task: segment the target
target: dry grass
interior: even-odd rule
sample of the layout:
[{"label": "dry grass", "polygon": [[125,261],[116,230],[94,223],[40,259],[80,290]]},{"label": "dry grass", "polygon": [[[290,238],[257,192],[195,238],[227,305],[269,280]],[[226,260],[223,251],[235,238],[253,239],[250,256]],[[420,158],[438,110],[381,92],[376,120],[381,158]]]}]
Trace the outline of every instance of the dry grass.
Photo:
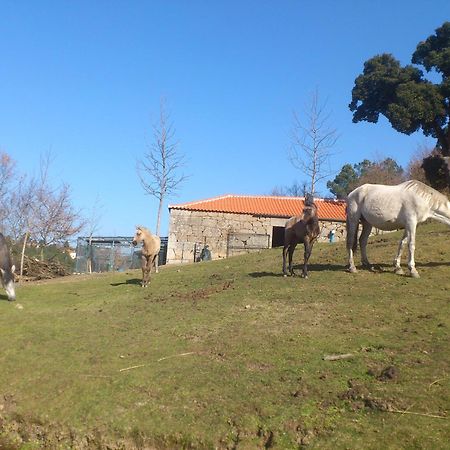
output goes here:
[{"label": "dry grass", "polygon": [[[387,264],[394,258],[397,236],[381,236],[370,241],[369,257],[381,267],[379,272],[346,273],[344,245],[317,244],[312,255],[309,280],[281,277],[281,249],[219,261],[179,267],[167,267],[154,277],[150,287],[142,290],[138,284],[139,272],[25,285],[17,289],[17,304],[0,301],[0,334],[3,349],[0,355],[0,448],[125,448],[263,448],[290,449],[307,445],[313,448],[446,448],[450,435],[450,351],[449,347],[450,307],[450,231],[436,224],[419,228],[416,257],[420,280],[394,275]],[[324,360],[324,356],[352,353],[352,357],[331,361]]]}]

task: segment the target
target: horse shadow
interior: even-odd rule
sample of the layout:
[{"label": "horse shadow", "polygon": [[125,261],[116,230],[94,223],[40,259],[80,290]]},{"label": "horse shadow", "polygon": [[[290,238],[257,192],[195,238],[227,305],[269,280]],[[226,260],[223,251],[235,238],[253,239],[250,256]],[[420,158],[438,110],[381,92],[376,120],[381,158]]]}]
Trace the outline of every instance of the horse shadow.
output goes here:
[{"label": "horse shadow", "polygon": [[[321,264],[317,263],[308,265],[308,272],[315,272],[334,271],[332,272],[341,271],[345,271],[346,266],[342,265],[330,264]],[[248,275],[253,278],[274,277],[282,277],[284,276],[280,268],[280,272],[268,272],[266,271],[249,273]],[[300,276],[300,273],[303,267],[303,264],[293,265],[295,271],[297,272],[296,276]]]},{"label": "horse shadow", "polygon": [[[434,261],[424,262],[416,261],[415,264],[416,267],[431,268],[443,266],[450,266],[450,261]],[[370,264],[378,271],[383,272],[387,272],[392,271],[393,273],[394,268],[393,264],[383,263],[374,263]],[[407,272],[408,268],[406,260],[401,266]],[[368,269],[360,265],[356,267],[362,270],[366,270]]]},{"label": "horse shadow", "polygon": [[124,282],[116,283],[110,283],[110,285],[115,287],[123,285],[140,285],[141,283],[141,279],[135,278],[131,279],[129,279]]},{"label": "horse shadow", "polygon": [[433,267],[446,266],[450,266],[450,261],[429,262],[424,263],[422,262],[417,262],[416,260],[416,264],[415,262],[416,267]]}]

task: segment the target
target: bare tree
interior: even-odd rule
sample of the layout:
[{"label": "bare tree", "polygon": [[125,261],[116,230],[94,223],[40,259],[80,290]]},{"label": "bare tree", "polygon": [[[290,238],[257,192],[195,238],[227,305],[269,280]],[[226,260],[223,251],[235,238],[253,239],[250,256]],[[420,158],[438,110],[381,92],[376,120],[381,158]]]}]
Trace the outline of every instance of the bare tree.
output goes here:
[{"label": "bare tree", "polygon": [[404,170],[393,158],[388,157],[383,159],[380,157],[375,161],[364,160],[360,165],[356,165],[360,174],[359,178],[352,185],[352,189],[367,183],[372,184],[396,185],[404,181],[405,181]]},{"label": "bare tree", "polygon": [[56,188],[51,186],[48,174],[52,155],[48,154],[40,158],[40,173],[35,185],[34,199],[32,207],[32,217],[30,221],[30,232],[33,236],[41,244],[41,259],[44,259],[43,248],[49,245],[63,242],[81,230],[85,224],[80,212],[75,210],[72,204],[70,189],[69,185],[65,183]]},{"label": "bare tree", "polygon": [[419,145],[416,150],[412,155],[406,169],[406,174],[408,179],[414,179],[422,182],[429,185],[429,181],[427,180],[425,171],[422,166],[424,159],[430,156],[438,154],[440,152],[436,149],[430,148],[425,145]]},{"label": "bare tree", "polygon": [[160,236],[160,230],[162,210],[164,202],[167,198],[176,193],[183,181],[187,179],[186,175],[177,173],[185,164],[185,157],[177,151],[179,142],[175,139],[175,130],[170,119],[170,115],[166,110],[165,100],[161,98],[160,105],[159,121],[153,127],[153,141],[144,154],[142,159],[137,161],[137,172],[142,186],[146,193],[154,197],[158,200],[158,205],[156,231],[156,235]]},{"label": "bare tree", "polygon": [[291,144],[289,154],[289,158],[293,166],[301,171],[308,178],[310,192],[313,196],[316,192],[317,183],[330,176],[332,172],[328,167],[332,149],[338,138],[337,130],[329,127],[330,114],[326,109],[326,103],[320,104],[318,91],[317,89],[312,93],[310,104],[305,108],[303,121],[295,111],[293,115],[293,123],[291,137]]},{"label": "bare tree", "polygon": [[33,215],[36,196],[36,184],[35,179],[22,176],[21,181],[11,195],[11,207],[7,219],[7,229],[12,238],[17,242],[22,240],[20,267],[19,275],[23,276],[23,271],[25,251],[28,240],[33,229]]},{"label": "bare tree", "polygon": [[5,152],[0,152],[0,228],[3,232],[5,229],[5,223],[8,219],[11,213],[12,201],[12,195],[15,189],[12,185],[17,174],[15,161]]},{"label": "bare tree", "polygon": [[308,189],[307,183],[305,181],[300,184],[298,182],[294,182],[291,186],[276,186],[271,190],[270,195],[277,196],[282,196],[280,197],[288,196],[299,197],[306,196]]}]

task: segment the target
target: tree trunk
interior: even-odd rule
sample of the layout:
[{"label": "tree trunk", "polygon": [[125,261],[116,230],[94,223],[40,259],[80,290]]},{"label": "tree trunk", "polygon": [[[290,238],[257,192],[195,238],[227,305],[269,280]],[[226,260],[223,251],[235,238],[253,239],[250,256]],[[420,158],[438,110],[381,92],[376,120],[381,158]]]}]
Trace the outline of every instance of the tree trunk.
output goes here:
[{"label": "tree trunk", "polygon": [[161,195],[159,198],[159,202],[157,216],[157,221],[155,233],[158,236],[160,236],[160,229],[162,210],[164,198]]},{"label": "tree trunk", "polygon": [[20,271],[20,277],[24,276],[23,275],[24,258],[25,254],[26,244],[29,236],[29,232],[28,231],[25,233],[24,240],[21,254]]},{"label": "tree trunk", "polygon": [[[160,230],[161,220],[162,210],[164,199],[165,198],[161,195],[159,198],[159,203],[158,207],[157,220],[156,229],[155,231],[156,235],[160,237]],[[159,254],[155,261],[155,270],[157,274],[159,271]]]}]

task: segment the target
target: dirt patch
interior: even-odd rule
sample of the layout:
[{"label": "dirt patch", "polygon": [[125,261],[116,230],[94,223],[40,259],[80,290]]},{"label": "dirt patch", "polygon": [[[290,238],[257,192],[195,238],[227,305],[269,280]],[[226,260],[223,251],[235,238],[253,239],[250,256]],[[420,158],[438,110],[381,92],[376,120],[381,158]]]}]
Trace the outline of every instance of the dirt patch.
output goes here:
[{"label": "dirt patch", "polygon": [[126,436],[120,436],[103,429],[92,429],[84,432],[55,422],[49,423],[40,422],[30,417],[24,417],[14,414],[7,416],[0,414],[0,450],[19,450],[23,448],[40,449],[58,449],[67,448],[79,450],[136,450],[140,449],[153,450],[163,450],[175,448],[181,448],[181,444],[176,437],[161,436],[156,440],[136,432]]},{"label": "dirt patch", "polygon": [[227,281],[219,285],[210,286],[208,287],[185,292],[176,292],[172,293],[167,297],[159,297],[155,298],[149,297],[149,299],[158,302],[164,302],[170,299],[178,300],[183,302],[188,301],[195,303],[198,301],[206,299],[213,295],[227,290],[233,287],[233,281]]},{"label": "dirt patch", "polygon": [[367,372],[368,375],[372,376],[378,380],[379,381],[386,382],[391,381],[395,381],[398,379],[399,375],[399,369],[394,366],[388,366],[380,370],[378,369],[369,369]]},{"label": "dirt patch", "polygon": [[395,380],[398,378],[399,371],[398,370],[395,366],[389,366],[384,369],[381,372],[376,378],[380,381],[384,381],[383,382]]},{"label": "dirt patch", "polygon": [[380,411],[391,411],[394,409],[391,402],[381,399],[375,398],[364,385],[357,381],[353,380],[349,380],[348,383],[349,389],[338,395],[338,399],[346,401],[353,410],[359,410],[365,408]]}]

